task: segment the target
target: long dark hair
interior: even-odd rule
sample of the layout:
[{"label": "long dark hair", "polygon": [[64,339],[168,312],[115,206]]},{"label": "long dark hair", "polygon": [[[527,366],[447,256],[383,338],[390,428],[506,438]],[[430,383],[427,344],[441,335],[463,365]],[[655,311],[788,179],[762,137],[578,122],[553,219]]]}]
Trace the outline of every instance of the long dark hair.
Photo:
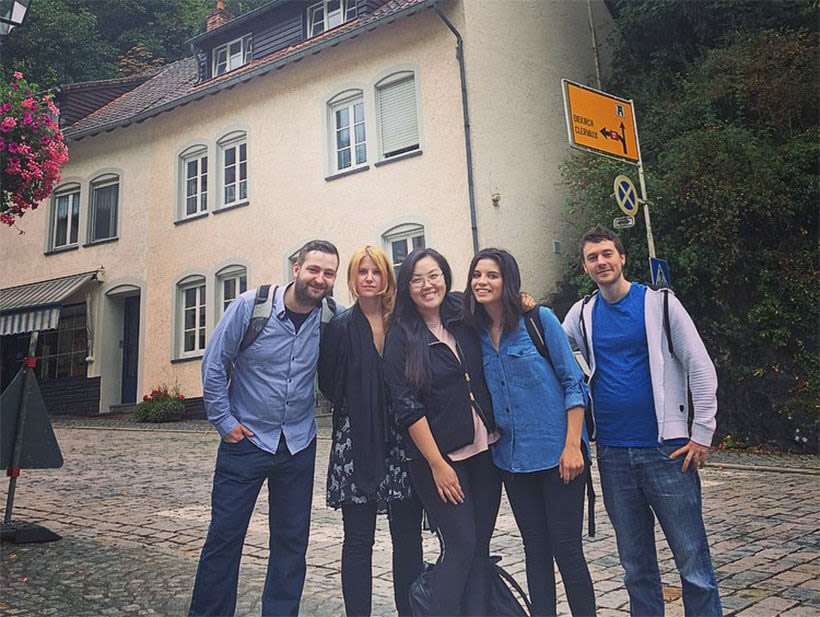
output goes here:
[{"label": "long dark hair", "polygon": [[425,334],[427,327],[410,294],[410,283],[416,263],[424,257],[429,257],[436,261],[443,274],[445,282],[445,294],[450,293],[452,282],[452,271],[447,261],[440,253],[430,248],[420,248],[412,251],[402,262],[397,275],[397,293],[392,325],[397,325],[404,330],[406,341],[406,352],[405,375],[408,382],[415,388],[422,391],[428,390],[431,382],[431,374],[429,350]]},{"label": "long dark hair", "polygon": [[472,276],[478,262],[483,259],[493,260],[498,266],[503,280],[501,304],[502,308],[501,323],[503,332],[517,331],[521,314],[521,304],[520,293],[521,281],[519,267],[514,257],[507,250],[495,248],[485,248],[478,252],[471,261],[468,273],[468,280],[462,300],[465,322],[477,329],[482,327],[488,329],[492,325],[492,321],[482,304],[477,301],[471,286]]}]

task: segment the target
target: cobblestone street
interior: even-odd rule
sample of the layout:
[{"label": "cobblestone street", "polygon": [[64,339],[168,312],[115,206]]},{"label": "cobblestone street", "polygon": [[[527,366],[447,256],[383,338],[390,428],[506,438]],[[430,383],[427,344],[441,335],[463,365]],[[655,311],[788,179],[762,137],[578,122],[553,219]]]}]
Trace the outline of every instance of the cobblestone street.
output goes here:
[{"label": "cobblestone street", "polygon": [[[210,488],[218,437],[205,423],[185,423],[186,430],[146,430],[89,422],[84,426],[57,422],[56,432],[66,464],[61,470],[23,471],[18,486],[14,520],[42,523],[64,537],[58,542],[36,545],[2,545],[0,615],[75,616],[125,615],[183,615],[187,609],[197,561],[208,525]],[[817,457],[779,457],[775,460],[720,454],[702,473],[706,521],[726,614],[767,617],[775,615],[820,615],[820,466]],[[324,506],[325,471],[330,442],[323,428],[319,441],[308,570],[302,605],[303,615],[343,615],[339,568],[342,532],[340,514]],[[597,538],[585,538],[585,550],[595,584],[600,616],[628,615],[628,605],[612,532],[598,493]],[[267,557],[267,496],[264,488],[247,536],[240,578],[239,615],[258,615]],[[504,500],[492,544],[493,553],[502,556],[502,565],[525,585],[523,549],[508,505]],[[374,615],[393,615],[389,538],[386,520],[379,521],[374,559]],[[668,615],[683,615],[679,583],[667,545],[661,540],[660,558]],[[425,557],[433,561],[437,552],[437,541],[427,533]],[[561,614],[569,613],[559,584]],[[2,493],[4,499],[9,485],[4,477]]]}]

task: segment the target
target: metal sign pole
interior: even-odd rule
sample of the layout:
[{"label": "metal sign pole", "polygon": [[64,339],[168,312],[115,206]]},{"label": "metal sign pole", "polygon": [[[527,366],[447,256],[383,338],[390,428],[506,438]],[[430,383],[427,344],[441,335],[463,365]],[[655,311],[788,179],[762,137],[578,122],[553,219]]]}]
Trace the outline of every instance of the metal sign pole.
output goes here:
[{"label": "metal sign pole", "polygon": [[[643,206],[649,255],[650,259],[654,259],[656,257],[654,241],[649,210],[647,194],[639,138],[636,123],[634,133],[638,158],[637,166],[638,170],[639,182],[641,190],[641,198],[643,202]],[[650,268],[650,281],[651,279],[651,266]]]},{"label": "metal sign pole", "polygon": [[[35,378],[33,365],[27,364],[25,370],[25,378],[23,394],[21,400],[11,462],[8,472],[10,476],[9,488],[3,522],[6,526],[11,524],[13,506],[17,480],[19,476],[25,421],[28,409],[29,393]],[[39,332],[33,331],[30,338],[29,354],[25,361],[27,362],[34,358],[36,353],[36,348]]]}]

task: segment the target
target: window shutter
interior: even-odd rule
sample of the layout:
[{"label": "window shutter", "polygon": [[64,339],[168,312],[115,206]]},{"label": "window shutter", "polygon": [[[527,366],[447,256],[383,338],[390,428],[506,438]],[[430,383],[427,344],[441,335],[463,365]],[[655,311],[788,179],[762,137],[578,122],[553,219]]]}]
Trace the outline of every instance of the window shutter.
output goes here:
[{"label": "window shutter", "polygon": [[418,123],[415,94],[414,77],[409,78],[390,84],[379,89],[379,114],[383,156],[388,157],[418,147]]}]

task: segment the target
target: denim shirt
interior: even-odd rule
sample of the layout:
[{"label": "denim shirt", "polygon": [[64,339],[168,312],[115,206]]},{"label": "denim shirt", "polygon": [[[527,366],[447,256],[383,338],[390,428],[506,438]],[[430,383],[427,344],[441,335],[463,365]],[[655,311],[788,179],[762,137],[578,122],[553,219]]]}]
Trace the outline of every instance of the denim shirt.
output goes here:
[{"label": "denim shirt", "polygon": [[[557,466],[564,448],[567,429],[567,409],[585,404],[583,376],[572,353],[562,327],[552,311],[545,307],[539,307],[539,314],[545,333],[545,340],[553,366],[549,366],[532,342],[522,317],[515,332],[501,334],[498,352],[494,348],[487,329],[481,329],[481,342],[485,379],[492,396],[496,425],[501,437],[491,448],[495,465],[505,471],[522,473],[546,470]],[[581,438],[589,446],[585,427]]]},{"label": "denim shirt", "polygon": [[[264,450],[275,454],[282,432],[292,455],[309,446],[316,434],[314,383],[319,351],[320,309],[313,310],[297,332],[285,313],[284,294],[286,288],[280,287],[276,292],[271,317],[255,341],[240,354],[239,347],[252,315],[256,289],[248,290],[231,303],[211,335],[202,362],[203,396],[208,419],[224,438],[239,422],[255,434],[249,440]],[[225,370],[233,363],[230,382]]]}]

